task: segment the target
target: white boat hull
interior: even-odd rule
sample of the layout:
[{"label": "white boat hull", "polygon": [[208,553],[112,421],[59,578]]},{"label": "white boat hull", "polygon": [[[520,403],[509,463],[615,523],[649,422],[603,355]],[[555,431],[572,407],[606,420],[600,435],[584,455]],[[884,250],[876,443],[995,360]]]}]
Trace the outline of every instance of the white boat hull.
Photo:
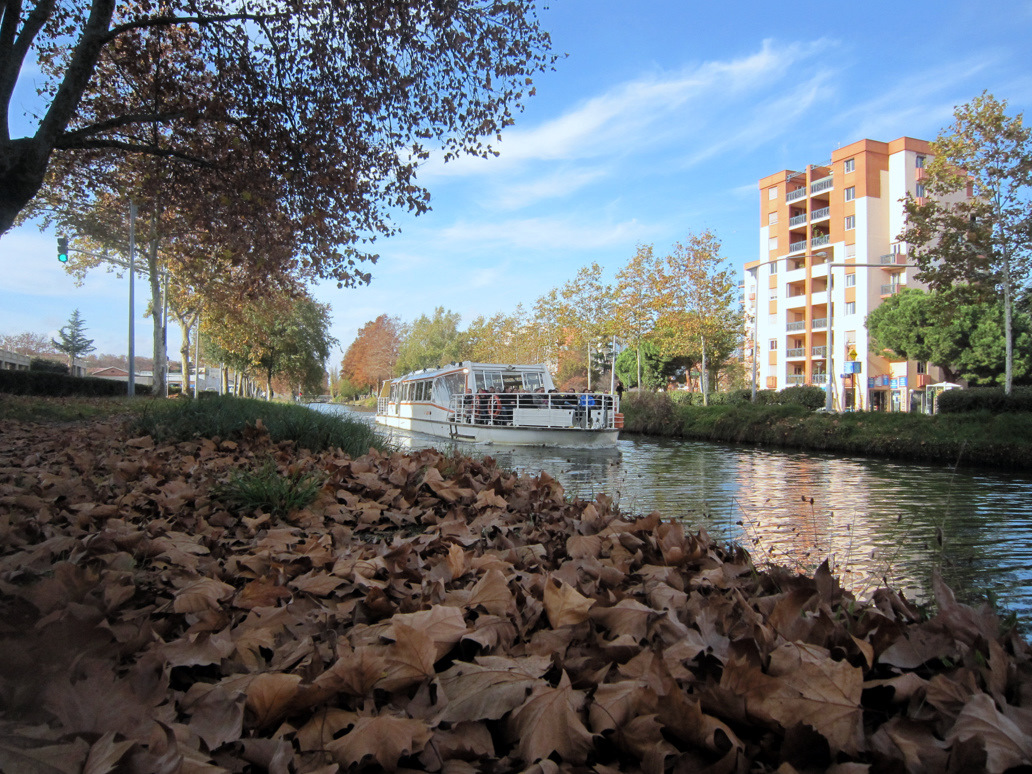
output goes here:
[{"label": "white boat hull", "polygon": [[481,425],[419,419],[400,416],[378,415],[374,418],[378,424],[403,430],[419,432],[451,440],[494,445],[565,447],[614,447],[618,441],[619,429],[543,428]]}]

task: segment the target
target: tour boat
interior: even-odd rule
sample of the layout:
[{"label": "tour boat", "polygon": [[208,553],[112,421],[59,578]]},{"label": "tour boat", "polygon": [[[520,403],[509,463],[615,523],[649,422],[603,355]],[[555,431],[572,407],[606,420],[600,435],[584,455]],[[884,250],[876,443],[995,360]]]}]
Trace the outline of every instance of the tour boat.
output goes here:
[{"label": "tour boat", "polygon": [[505,445],[582,446],[611,446],[616,444],[623,421],[616,396],[597,393],[563,393],[556,391],[546,366],[472,363],[467,361],[439,368],[417,371],[384,383],[379,396],[375,418],[378,423],[395,428],[415,431],[459,441]]}]

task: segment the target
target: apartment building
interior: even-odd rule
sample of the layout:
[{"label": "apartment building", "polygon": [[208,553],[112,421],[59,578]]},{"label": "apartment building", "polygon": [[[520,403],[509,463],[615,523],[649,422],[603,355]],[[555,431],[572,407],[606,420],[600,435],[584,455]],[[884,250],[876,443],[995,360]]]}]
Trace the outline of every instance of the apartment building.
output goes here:
[{"label": "apartment building", "polygon": [[745,360],[755,371],[759,388],[779,389],[793,385],[818,385],[832,391],[832,405],[837,409],[910,411],[912,401],[923,408],[925,387],[939,380],[938,369],[929,369],[925,363],[888,360],[872,352],[864,325],[867,314],[905,286],[924,287],[915,281],[916,267],[909,262],[906,246],[897,239],[904,226],[903,198],[907,192],[923,197],[923,172],[932,150],[926,141],[903,137],[888,143],[864,139],[834,151],[828,164],[810,165],[801,171],[784,170],[759,180],[760,201],[759,258],[745,264],[745,308],[749,321]]}]

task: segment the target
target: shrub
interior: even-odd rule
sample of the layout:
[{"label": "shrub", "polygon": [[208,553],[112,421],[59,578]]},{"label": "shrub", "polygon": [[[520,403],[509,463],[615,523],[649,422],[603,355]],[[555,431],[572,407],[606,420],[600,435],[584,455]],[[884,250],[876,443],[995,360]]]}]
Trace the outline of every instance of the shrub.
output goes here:
[{"label": "shrub", "polygon": [[776,402],[780,404],[795,405],[801,405],[811,409],[817,409],[826,405],[826,391],[820,387],[809,385],[800,385],[784,388],[778,393]]},{"label": "shrub", "polygon": [[965,389],[952,389],[940,393],[937,399],[938,412],[943,413],[963,413],[985,411],[992,413],[1015,412],[1032,412],[1032,387],[1014,387],[1011,395],[1007,396],[1002,387],[976,387]]},{"label": "shrub", "polygon": [[29,371],[65,374],[70,374],[68,364],[44,358],[35,357],[30,360]]},{"label": "shrub", "polygon": [[[78,377],[44,371],[12,371],[0,370],[0,392],[19,395],[96,397],[123,396],[127,391],[127,383],[91,377]],[[136,384],[136,395],[150,395],[149,386]]]}]

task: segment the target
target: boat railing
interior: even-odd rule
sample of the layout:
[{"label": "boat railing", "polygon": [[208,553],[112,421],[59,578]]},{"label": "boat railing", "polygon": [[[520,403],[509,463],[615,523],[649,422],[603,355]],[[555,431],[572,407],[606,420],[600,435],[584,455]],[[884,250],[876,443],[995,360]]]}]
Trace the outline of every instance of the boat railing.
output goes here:
[{"label": "boat railing", "polygon": [[463,424],[541,428],[574,428],[598,430],[618,428],[622,418],[619,414],[619,400],[613,395],[594,393],[481,393],[452,395],[449,403],[450,421]]}]

